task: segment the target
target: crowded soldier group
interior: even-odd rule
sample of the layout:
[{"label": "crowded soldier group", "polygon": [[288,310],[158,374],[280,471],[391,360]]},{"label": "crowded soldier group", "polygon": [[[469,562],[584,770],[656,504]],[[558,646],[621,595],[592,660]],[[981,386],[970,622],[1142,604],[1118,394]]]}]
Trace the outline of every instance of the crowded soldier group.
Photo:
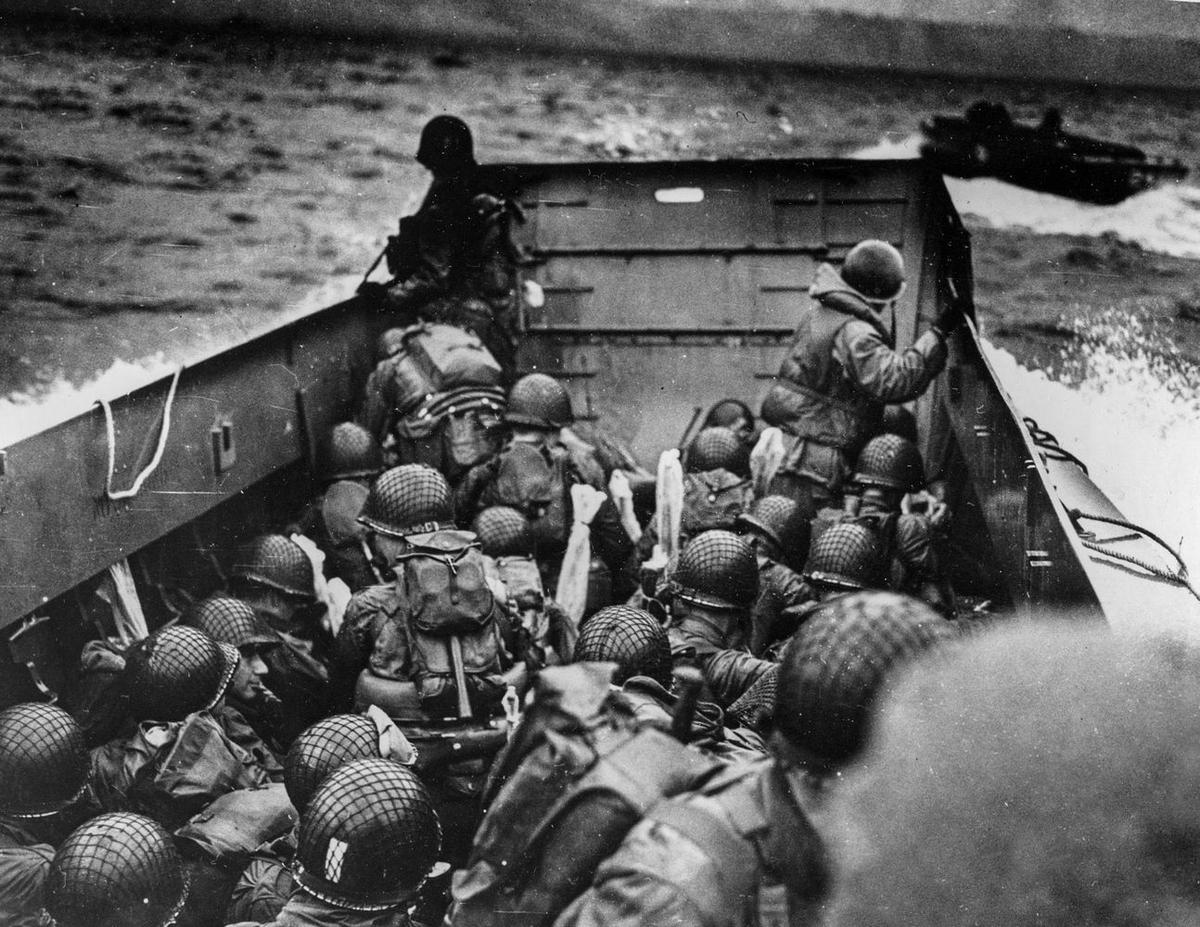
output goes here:
[{"label": "crowded soldier group", "polygon": [[0,711],[0,908],[8,925],[253,925],[751,925],[1182,924],[1195,922],[1200,732],[1200,660],[1183,646],[1122,647],[1104,637],[1041,626],[966,635],[938,559],[951,515],[917,451],[914,419],[905,409],[940,371],[957,315],[950,309],[909,350],[896,352],[878,316],[903,290],[903,260],[888,244],[868,241],[818,272],[810,307],[758,420],[741,401],[720,402],[681,454],[668,453],[652,478],[599,431],[584,441],[561,382],[540,372],[516,375],[508,326],[518,257],[496,219],[513,213],[501,198],[473,187],[470,133],[443,116],[426,127],[418,157],[436,176],[429,196],[389,258],[394,284],[364,289],[399,326],[383,336],[357,421],[334,426],[317,465],[323,488],[307,508],[235,552],[226,587],[196,600],[174,621],[124,650],[102,640],[84,648],[79,705],[19,704]]}]

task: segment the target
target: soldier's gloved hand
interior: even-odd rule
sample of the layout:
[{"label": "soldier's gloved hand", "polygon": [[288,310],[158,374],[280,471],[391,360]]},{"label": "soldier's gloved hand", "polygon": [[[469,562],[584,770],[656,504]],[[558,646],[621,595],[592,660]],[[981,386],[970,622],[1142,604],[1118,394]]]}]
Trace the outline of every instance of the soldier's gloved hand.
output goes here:
[{"label": "soldier's gloved hand", "polygon": [[953,332],[966,318],[961,304],[955,301],[943,308],[935,320],[933,328],[944,338]]},{"label": "soldier's gloved hand", "polygon": [[357,294],[365,299],[374,302],[382,302],[386,295],[388,289],[388,285],[384,283],[372,281],[364,281],[357,289]]}]

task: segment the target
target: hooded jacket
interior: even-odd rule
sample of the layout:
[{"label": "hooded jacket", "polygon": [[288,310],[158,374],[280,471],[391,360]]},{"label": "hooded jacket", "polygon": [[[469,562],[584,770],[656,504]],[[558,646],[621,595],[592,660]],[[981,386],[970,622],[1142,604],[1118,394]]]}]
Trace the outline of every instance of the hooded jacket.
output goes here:
[{"label": "hooded jacket", "polygon": [[762,405],[762,419],[798,438],[806,439],[852,454],[879,429],[884,404],[910,401],[920,395],[944,366],[947,350],[941,338],[931,330],[917,339],[911,347],[901,352],[894,350],[893,339],[865,298],[842,280],[830,264],[820,264],[810,294],[815,302],[800,320],[791,349]]}]

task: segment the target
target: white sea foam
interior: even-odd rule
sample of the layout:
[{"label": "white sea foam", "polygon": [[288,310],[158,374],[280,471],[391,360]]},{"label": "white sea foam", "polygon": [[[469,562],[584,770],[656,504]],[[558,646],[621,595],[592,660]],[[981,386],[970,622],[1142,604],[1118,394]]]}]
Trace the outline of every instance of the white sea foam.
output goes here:
[{"label": "white sea foam", "polygon": [[80,383],[72,383],[62,376],[24,392],[0,397],[0,448],[88,410],[99,397],[110,400],[133,391],[171,373],[174,369],[161,353],[136,361],[116,360],[109,368]]},{"label": "white sea foam", "polygon": [[[1110,206],[1090,204],[1018,187],[990,178],[967,180],[945,177],[946,185],[960,214],[972,216],[995,227],[1023,227],[1042,234],[1099,235],[1110,233],[1150,251],[1186,258],[1200,258],[1200,188],[1180,183],[1170,183]],[[903,159],[919,157],[920,135],[912,135],[897,139],[885,139],[878,144],[852,153],[851,157],[866,159]]]}]

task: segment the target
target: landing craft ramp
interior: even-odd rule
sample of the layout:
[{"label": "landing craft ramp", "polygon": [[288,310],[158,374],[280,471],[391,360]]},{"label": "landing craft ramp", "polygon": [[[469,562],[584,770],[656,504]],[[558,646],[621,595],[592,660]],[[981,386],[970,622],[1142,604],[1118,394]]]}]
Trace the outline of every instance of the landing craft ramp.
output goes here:
[{"label": "landing craft ramp", "polygon": [[[910,269],[909,287],[891,320],[899,347],[910,343],[949,299],[971,299],[969,242],[940,179],[912,161],[765,161],[509,165],[492,168],[528,212],[519,233],[534,262],[524,272],[545,291],[545,305],[525,308],[519,322],[520,364],[556,375],[568,383],[577,411],[623,438],[650,469],[659,451],[677,444],[697,408],[732,395],[756,405],[778,367],[818,261],[837,261],[861,237],[883,237],[904,250]],[[314,436],[351,415],[372,361],[374,337],[388,323],[371,307],[350,299],[198,362],[182,371],[170,402],[171,377],[112,402],[113,437],[99,408],[15,444],[0,459],[0,627],[37,613],[53,619],[63,660],[74,660],[81,619],[94,610],[96,583],[109,565],[127,558],[152,625],[168,616],[161,591],[175,585],[206,593],[195,582],[197,563],[211,562],[210,584],[238,536],[277,522],[308,495]],[[948,479],[954,512],[952,573],[957,589],[1018,612],[1047,605],[1099,619],[1112,599],[1091,578],[1103,556],[1083,546],[1048,482],[1046,465],[984,359],[973,331],[963,330],[954,338],[949,365],[917,407],[925,459]],[[105,485],[125,490],[158,458],[132,499],[105,501]],[[1155,584],[1168,609],[1188,594],[1174,585]],[[159,449],[165,411],[171,422]]]}]

